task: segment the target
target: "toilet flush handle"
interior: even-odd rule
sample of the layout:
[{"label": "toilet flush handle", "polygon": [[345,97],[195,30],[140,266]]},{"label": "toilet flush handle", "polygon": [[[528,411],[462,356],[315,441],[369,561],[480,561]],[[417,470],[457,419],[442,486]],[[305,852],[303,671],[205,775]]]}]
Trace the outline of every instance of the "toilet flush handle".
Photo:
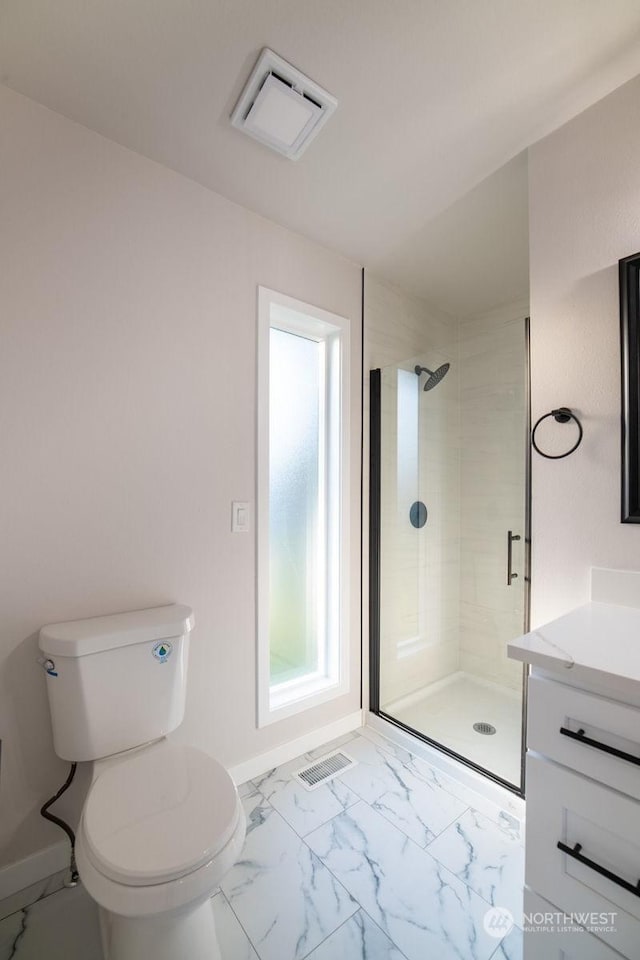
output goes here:
[{"label": "toilet flush handle", "polygon": [[47,675],[57,677],[58,675],[56,668],[55,663],[52,659],[39,657],[37,661],[43,668],[47,674]]}]

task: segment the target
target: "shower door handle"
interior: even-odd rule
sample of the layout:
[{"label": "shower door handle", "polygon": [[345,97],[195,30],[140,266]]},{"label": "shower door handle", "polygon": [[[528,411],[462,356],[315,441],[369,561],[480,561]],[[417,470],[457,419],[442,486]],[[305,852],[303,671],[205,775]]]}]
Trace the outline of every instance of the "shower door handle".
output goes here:
[{"label": "shower door handle", "polygon": [[513,579],[517,578],[518,574],[512,571],[512,545],[514,541],[518,541],[521,539],[520,535],[514,535],[510,529],[507,534],[507,579],[506,577],[507,586],[511,586]]}]

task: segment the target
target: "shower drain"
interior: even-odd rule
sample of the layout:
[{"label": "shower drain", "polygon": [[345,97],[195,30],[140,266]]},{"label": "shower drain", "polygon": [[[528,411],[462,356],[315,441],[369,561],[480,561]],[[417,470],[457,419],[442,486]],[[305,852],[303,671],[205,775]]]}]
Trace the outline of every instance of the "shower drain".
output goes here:
[{"label": "shower drain", "polygon": [[474,731],[484,735],[494,735],[496,732],[496,728],[492,724],[485,722],[477,722],[473,724]]}]

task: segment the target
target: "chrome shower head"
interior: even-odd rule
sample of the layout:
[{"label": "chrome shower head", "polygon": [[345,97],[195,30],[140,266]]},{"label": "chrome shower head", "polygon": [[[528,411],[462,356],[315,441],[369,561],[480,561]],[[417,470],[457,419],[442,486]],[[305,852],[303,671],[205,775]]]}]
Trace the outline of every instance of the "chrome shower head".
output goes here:
[{"label": "chrome shower head", "polygon": [[434,371],[433,371],[428,368],[417,365],[414,367],[416,375],[420,376],[422,372],[428,373],[428,378],[423,388],[426,391],[430,390],[438,384],[444,377],[450,368],[450,364],[448,362],[443,364]]}]

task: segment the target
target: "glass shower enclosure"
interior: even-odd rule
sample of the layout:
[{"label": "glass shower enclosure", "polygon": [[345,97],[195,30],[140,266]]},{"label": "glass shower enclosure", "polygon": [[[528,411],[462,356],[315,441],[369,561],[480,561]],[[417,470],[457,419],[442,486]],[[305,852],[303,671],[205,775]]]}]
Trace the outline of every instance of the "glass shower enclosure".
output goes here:
[{"label": "glass shower enclosure", "polygon": [[524,674],[522,665],[507,659],[506,643],[528,629],[529,543],[529,463],[528,318],[502,318],[498,321],[465,325],[449,350],[438,349],[371,372],[370,441],[370,574],[371,710],[520,794],[524,789]]}]

